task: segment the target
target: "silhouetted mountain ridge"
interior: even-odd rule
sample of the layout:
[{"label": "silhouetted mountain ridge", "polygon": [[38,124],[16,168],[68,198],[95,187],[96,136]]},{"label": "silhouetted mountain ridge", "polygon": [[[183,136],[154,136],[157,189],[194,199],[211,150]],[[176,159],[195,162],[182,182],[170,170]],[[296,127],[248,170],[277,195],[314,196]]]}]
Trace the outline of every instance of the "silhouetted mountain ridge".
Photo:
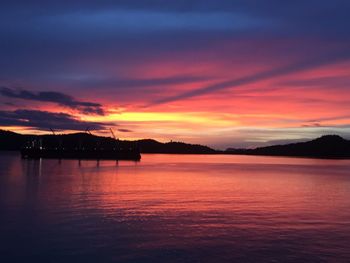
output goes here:
[{"label": "silhouetted mountain ridge", "polygon": [[18,150],[29,141],[36,139],[41,139],[43,145],[53,148],[56,147],[61,147],[74,149],[83,147],[88,149],[98,147],[107,149],[115,146],[117,142],[121,148],[125,148],[137,145],[142,153],[167,153],[176,154],[174,153],[183,154],[213,154],[218,152],[208,147],[196,144],[188,144],[181,142],[173,142],[163,143],[150,139],[146,139],[134,141],[122,140],[117,141],[110,137],[106,137],[98,136],[86,133],[80,133],[57,135],[24,135],[8,131],[0,130],[0,150]]},{"label": "silhouetted mountain ridge", "polygon": [[141,152],[146,153],[179,153],[198,154],[196,153],[211,154],[216,153],[216,151],[206,146],[195,144],[189,144],[181,142],[175,142],[161,143],[157,141],[150,139],[146,139],[137,141],[139,145]]},{"label": "silhouetted mountain ridge", "polygon": [[41,138],[43,144],[51,147],[55,147],[59,145],[63,147],[72,148],[82,147],[91,148],[101,147],[107,149],[115,146],[117,142],[121,148],[134,146],[136,142],[142,153],[159,153],[182,154],[233,154],[256,155],[281,156],[311,157],[322,158],[350,158],[350,141],[343,138],[337,135],[326,135],[309,141],[280,145],[276,145],[264,147],[260,147],[253,149],[235,149],[229,148],[225,151],[218,151],[206,146],[195,144],[189,144],[181,142],[170,142],[164,143],[151,139],[146,139],[135,141],[120,140],[118,141],[110,137],[97,136],[86,133],[79,133],[59,135],[24,135],[8,131],[0,130],[0,150],[18,150],[27,142],[31,140]]},{"label": "silhouetted mountain ridge", "polygon": [[343,138],[337,135],[325,135],[310,141],[281,145],[277,145],[264,147],[260,147],[253,149],[230,149],[230,148],[226,150],[227,153],[236,154],[260,155],[281,156],[293,156],[306,157],[329,158],[350,158],[350,141]]}]

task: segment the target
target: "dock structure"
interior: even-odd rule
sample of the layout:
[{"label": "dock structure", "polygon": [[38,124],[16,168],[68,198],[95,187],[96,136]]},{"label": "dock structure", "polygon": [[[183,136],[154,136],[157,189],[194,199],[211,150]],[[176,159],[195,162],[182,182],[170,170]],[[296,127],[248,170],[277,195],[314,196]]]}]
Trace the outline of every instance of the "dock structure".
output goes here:
[{"label": "dock structure", "polygon": [[66,159],[89,160],[128,160],[139,161],[141,158],[140,150],[136,143],[125,144],[118,140],[111,129],[111,131],[113,138],[105,137],[99,137],[92,135],[88,128],[86,132],[81,134],[76,138],[72,138],[67,135],[58,135],[52,130],[53,135],[48,135],[36,138],[27,142],[21,150],[21,157],[27,159],[38,159],[42,158],[55,159]]},{"label": "dock structure", "polygon": [[94,150],[84,149],[70,150],[72,149],[54,149],[38,148],[24,147],[21,151],[22,158],[29,159],[38,159],[42,158],[55,159],[75,159],[82,160],[86,159],[107,160],[132,160],[137,161],[141,159],[141,153],[136,149],[128,149],[124,150],[122,149],[118,150],[98,149]]}]

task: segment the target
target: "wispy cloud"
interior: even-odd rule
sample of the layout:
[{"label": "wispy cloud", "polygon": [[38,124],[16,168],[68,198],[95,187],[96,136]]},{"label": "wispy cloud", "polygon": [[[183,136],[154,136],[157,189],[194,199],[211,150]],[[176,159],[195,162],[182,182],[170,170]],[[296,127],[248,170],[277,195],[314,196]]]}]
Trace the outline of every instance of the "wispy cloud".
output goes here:
[{"label": "wispy cloud", "polygon": [[60,92],[45,91],[37,92],[36,93],[31,91],[22,89],[20,90],[14,90],[3,86],[0,90],[0,94],[6,97],[19,99],[36,101],[43,102],[50,102],[55,103],[59,105],[68,107],[79,111],[85,114],[89,114],[104,115],[104,111],[101,104],[91,102],[79,101],[68,95]]},{"label": "wispy cloud", "polygon": [[175,101],[188,99],[194,97],[222,90],[245,85],[273,78],[284,76],[289,74],[296,73],[307,70],[334,63],[348,60],[350,57],[350,50],[346,50],[342,52],[338,52],[334,54],[329,54],[315,58],[306,60],[298,63],[293,64],[283,67],[276,68],[244,77],[231,80],[207,86],[207,87],[196,89],[173,96],[163,98],[155,101],[147,106],[149,106],[167,103]]},{"label": "wispy cloud", "polygon": [[117,130],[120,132],[127,133],[129,132],[132,132],[132,130],[122,128]]},{"label": "wispy cloud", "polygon": [[19,109],[14,111],[0,111],[0,126],[18,126],[29,127],[38,129],[43,130],[55,129],[62,130],[77,130],[79,131],[84,130],[88,127],[92,129],[97,130],[106,129],[102,123],[81,121],[73,116],[65,113],[56,113],[44,111],[32,110]]}]

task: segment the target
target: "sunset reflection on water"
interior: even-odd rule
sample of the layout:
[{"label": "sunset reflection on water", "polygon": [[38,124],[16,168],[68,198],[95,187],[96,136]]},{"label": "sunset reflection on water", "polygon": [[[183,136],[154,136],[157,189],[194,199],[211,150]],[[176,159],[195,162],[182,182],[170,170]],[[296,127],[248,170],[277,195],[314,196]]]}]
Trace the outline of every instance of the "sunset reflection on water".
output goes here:
[{"label": "sunset reflection on water", "polygon": [[[0,196],[1,224],[4,234],[0,237],[2,258],[20,261],[25,258],[35,260],[41,259],[56,262],[99,260],[125,262],[220,262],[224,261],[263,262],[279,261],[288,262],[302,261],[317,262],[337,257],[339,263],[350,259],[348,248],[350,244],[350,179],[349,175],[350,161],[340,160],[324,160],[268,157],[206,155],[143,155],[141,162],[85,161],[64,160],[60,162],[53,160],[30,161],[21,159],[15,154],[2,155],[0,162]],[[15,252],[20,245],[22,254]]]}]

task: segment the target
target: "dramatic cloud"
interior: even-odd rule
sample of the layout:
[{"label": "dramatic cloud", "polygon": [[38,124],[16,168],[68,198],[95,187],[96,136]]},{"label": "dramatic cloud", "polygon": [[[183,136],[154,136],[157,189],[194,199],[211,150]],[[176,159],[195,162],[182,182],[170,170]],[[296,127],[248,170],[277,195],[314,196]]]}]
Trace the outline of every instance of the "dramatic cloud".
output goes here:
[{"label": "dramatic cloud", "polygon": [[119,132],[128,133],[128,132],[132,132],[132,130],[126,129],[118,129]]},{"label": "dramatic cloud", "polygon": [[340,61],[346,61],[350,59],[350,49],[343,52],[338,52],[335,54],[327,55],[309,60],[290,65],[283,67],[276,68],[268,71],[262,72],[249,76],[231,80],[211,85],[203,88],[197,89],[192,90],[181,94],[161,99],[154,102],[154,104],[161,104],[174,101],[190,98],[208,93],[215,92],[225,89],[241,86],[268,79],[273,78],[280,77],[289,74],[312,69],[329,64],[335,63]]},{"label": "dramatic cloud", "polygon": [[0,88],[0,94],[6,97],[19,99],[30,100],[36,101],[57,103],[57,104],[78,110],[83,113],[87,114],[91,114],[104,115],[104,112],[101,104],[89,102],[77,101],[72,97],[68,95],[59,92],[45,91],[35,93],[28,90],[15,90],[4,87]]},{"label": "dramatic cloud", "polygon": [[48,130],[52,129],[63,130],[71,130],[84,131],[88,127],[94,130],[98,130],[105,129],[104,125],[100,123],[94,122],[87,122],[79,120],[72,116],[68,114],[62,113],[56,113],[44,111],[18,109],[14,111],[0,111],[0,126],[20,126],[29,127],[42,130]]},{"label": "dramatic cloud", "polygon": [[[322,135],[327,127],[335,127],[340,134],[350,122],[347,114],[350,110],[350,33],[350,0],[310,0],[306,1],[278,0],[179,0],[175,1],[153,0],[85,0],[65,1],[29,0],[1,1],[0,16],[0,108],[3,126],[10,123],[20,131],[19,125],[27,127],[35,122],[34,116],[44,119],[37,126],[37,130],[45,129],[44,116],[31,114],[30,120],[22,119],[15,111],[23,108],[45,112],[62,112],[72,123],[86,121],[101,123],[117,123],[131,129],[133,133],[120,131],[124,138],[156,138],[164,141],[177,140],[223,146],[244,141],[251,145],[273,140],[291,140]],[[46,87],[43,92],[32,87]],[[247,128],[258,132],[248,133]],[[21,90],[13,87],[26,87]]]}]

